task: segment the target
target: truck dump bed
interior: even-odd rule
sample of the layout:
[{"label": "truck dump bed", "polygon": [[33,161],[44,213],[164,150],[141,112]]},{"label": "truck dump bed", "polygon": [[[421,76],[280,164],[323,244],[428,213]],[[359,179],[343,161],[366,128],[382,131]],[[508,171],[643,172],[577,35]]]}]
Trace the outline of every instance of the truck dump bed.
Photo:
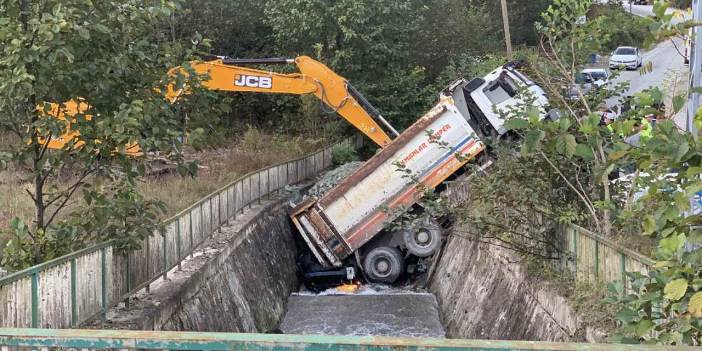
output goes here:
[{"label": "truck dump bed", "polygon": [[392,210],[411,207],[421,195],[416,182],[433,189],[485,148],[450,98],[442,101],[406,130],[389,145],[367,161],[357,170],[319,199],[308,199],[291,210],[291,219],[319,262],[325,267],[342,265],[342,261],[380,232],[386,223],[400,213]]}]

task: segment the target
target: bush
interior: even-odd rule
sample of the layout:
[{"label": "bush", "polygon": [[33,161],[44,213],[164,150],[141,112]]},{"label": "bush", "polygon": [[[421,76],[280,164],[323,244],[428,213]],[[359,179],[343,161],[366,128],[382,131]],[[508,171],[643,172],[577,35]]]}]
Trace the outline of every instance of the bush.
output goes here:
[{"label": "bush", "polygon": [[619,46],[627,46],[646,47],[650,42],[651,34],[648,26],[652,23],[652,19],[632,15],[626,12],[621,6],[607,5],[593,5],[588,15],[588,30],[593,34],[602,38],[603,33],[607,33],[601,42],[601,50],[607,53],[612,51]]},{"label": "bush", "polygon": [[351,145],[345,144],[340,144],[332,146],[332,161],[335,166],[343,164],[354,161],[358,161],[359,157],[355,149]]}]

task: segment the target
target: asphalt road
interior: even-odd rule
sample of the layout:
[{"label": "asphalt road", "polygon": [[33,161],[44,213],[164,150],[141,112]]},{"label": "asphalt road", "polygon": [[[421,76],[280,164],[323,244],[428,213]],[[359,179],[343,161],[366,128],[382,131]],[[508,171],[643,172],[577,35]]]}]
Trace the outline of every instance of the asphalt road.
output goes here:
[{"label": "asphalt road", "polygon": [[[684,64],[684,59],[682,55],[685,49],[685,44],[683,40],[678,38],[674,38],[660,43],[644,52],[643,57],[644,66],[648,62],[652,63],[652,71],[642,75],[638,70],[630,71],[621,71],[620,74],[613,82],[628,81],[630,85],[626,94],[630,95],[648,88],[655,86],[663,88],[667,90],[674,89],[679,91],[687,86],[689,71],[688,65]],[[623,7],[628,11],[631,7],[631,13],[640,16],[650,16],[653,14],[651,5],[633,5],[630,7],[626,2]],[[685,113],[680,113],[674,117],[677,124],[684,128],[685,124]],[[684,16],[686,17],[674,19],[673,22],[685,20],[689,15]],[[673,12],[670,8],[667,13]],[[611,104],[614,102],[610,101],[607,103]]]}]

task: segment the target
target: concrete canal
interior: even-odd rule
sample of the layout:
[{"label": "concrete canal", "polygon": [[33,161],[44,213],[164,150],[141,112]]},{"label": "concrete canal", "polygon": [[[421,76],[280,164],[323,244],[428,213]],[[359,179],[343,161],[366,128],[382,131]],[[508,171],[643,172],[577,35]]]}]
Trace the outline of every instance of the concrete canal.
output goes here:
[{"label": "concrete canal", "polygon": [[281,197],[264,201],[246,210],[204,243],[194,254],[168,273],[167,279],[158,281],[130,298],[128,306],[123,303],[111,309],[104,324],[97,320],[87,322],[90,327],[116,329],[245,332],[354,335],[371,335],[563,341],[580,339],[577,320],[565,301],[547,288],[531,283],[518,265],[510,264],[507,254],[450,236],[432,279],[424,291],[389,289],[370,285],[353,294],[340,295],[301,293],[294,233],[287,214],[287,198]]}]

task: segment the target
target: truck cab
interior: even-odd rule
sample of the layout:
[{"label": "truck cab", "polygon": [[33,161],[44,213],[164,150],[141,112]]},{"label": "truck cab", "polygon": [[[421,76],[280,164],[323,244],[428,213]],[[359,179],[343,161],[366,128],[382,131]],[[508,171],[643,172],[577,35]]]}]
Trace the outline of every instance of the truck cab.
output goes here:
[{"label": "truck cab", "polygon": [[[442,96],[451,96],[461,113],[468,118],[469,124],[484,137],[496,136],[500,137],[506,134],[507,130],[504,126],[504,118],[500,113],[508,113],[510,109],[522,105],[528,100],[527,95],[531,94],[534,99],[533,104],[540,109],[544,118],[548,109],[548,99],[543,89],[523,74],[517,70],[519,63],[508,63],[495,69],[483,77],[478,77],[471,80],[459,79],[442,92]],[[518,94],[525,91],[527,94]]]}]

